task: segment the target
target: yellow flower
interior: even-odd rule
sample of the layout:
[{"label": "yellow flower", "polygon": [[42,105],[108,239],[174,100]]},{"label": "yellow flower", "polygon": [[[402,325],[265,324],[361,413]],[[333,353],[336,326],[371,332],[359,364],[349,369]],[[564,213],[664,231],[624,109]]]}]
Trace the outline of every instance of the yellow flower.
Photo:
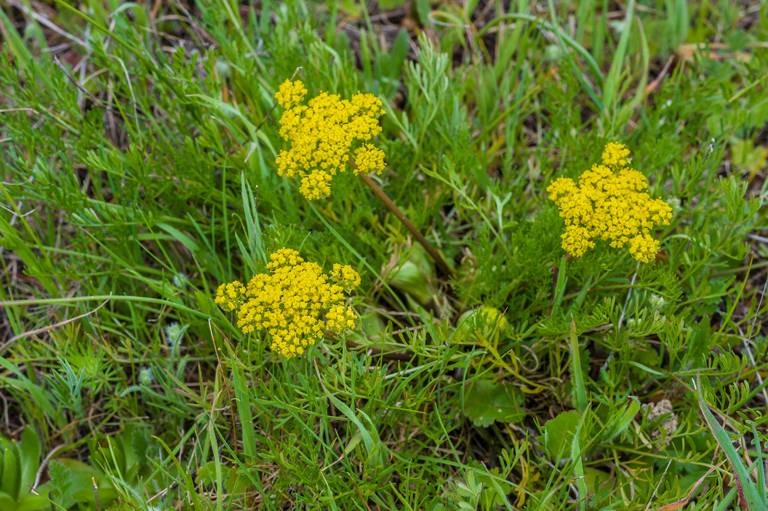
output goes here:
[{"label": "yellow flower", "polygon": [[331,278],[340,282],[345,289],[350,290],[360,285],[361,281],[359,274],[349,266],[345,265],[334,264],[333,269],[330,273]]},{"label": "yellow flower", "polygon": [[279,90],[275,95],[279,105],[285,108],[289,109],[303,100],[304,95],[308,92],[301,81],[292,82],[288,80],[280,86]]},{"label": "yellow flower", "polygon": [[245,293],[245,287],[238,281],[233,281],[235,282],[220,285],[217,291],[217,295],[215,299],[216,304],[229,311],[235,310],[241,305],[243,296]]},{"label": "yellow flower", "polygon": [[602,161],[604,165],[618,166],[622,167],[630,164],[628,157],[630,155],[630,151],[622,144],[615,142],[609,142],[605,147],[602,156]]},{"label": "yellow flower", "polygon": [[[290,144],[290,150],[281,150],[276,160],[279,175],[289,177],[301,177],[300,192],[310,200],[324,198],[330,196],[330,184],[334,175],[345,170],[355,141],[368,142],[382,131],[377,119],[384,113],[380,99],[370,94],[355,93],[350,100],[343,99],[338,95],[322,93],[303,104],[306,89],[301,81],[288,81],[282,84],[275,96],[279,105],[286,109],[280,120],[280,136]],[[385,167],[383,151],[368,143],[357,148],[355,152],[359,171],[380,173]]]},{"label": "yellow flower", "polygon": [[351,267],[334,264],[332,271],[326,275],[317,263],[307,262],[294,250],[283,248],[270,255],[268,266],[269,274],[258,274],[245,286],[237,282],[220,285],[215,302],[227,310],[237,310],[237,324],[244,334],[264,329],[271,339],[271,349],[288,358],[301,355],[308,345],[312,345],[328,330],[340,334],[345,330],[354,328],[357,316],[351,308],[346,306],[344,294],[360,284],[360,277]]},{"label": "yellow flower", "polygon": [[380,174],[382,170],[387,166],[384,161],[385,153],[371,144],[364,144],[355,151],[355,160],[357,167],[354,172],[356,176],[360,172],[366,174],[375,171]]},{"label": "yellow flower", "polygon": [[651,199],[647,192],[648,186],[647,180],[643,174],[628,167],[630,151],[622,144],[611,142],[605,146],[601,163],[582,173],[577,184],[571,179],[560,177],[547,188],[550,197],[560,209],[560,216],[565,219],[566,229],[562,236],[562,248],[577,258],[594,246],[594,239],[608,240],[611,247],[620,248],[628,243],[630,254],[639,261],[648,262],[654,258],[659,248],[659,242],[649,235],[654,226],[668,224],[672,216],[671,207],[660,199]]}]

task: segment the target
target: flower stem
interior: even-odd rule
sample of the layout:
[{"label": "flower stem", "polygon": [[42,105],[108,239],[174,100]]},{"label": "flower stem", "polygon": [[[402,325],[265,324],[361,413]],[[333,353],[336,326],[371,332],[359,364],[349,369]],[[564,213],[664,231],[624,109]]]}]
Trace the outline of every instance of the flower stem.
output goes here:
[{"label": "flower stem", "polygon": [[[454,271],[447,263],[440,252],[432,246],[432,245],[421,233],[405,215],[370,177],[361,172],[357,174],[360,178],[384,204],[390,212],[394,214],[407,229],[426,250],[438,266],[443,275],[450,276],[454,274]],[[356,165],[352,161],[352,165],[356,168]]]},{"label": "flower stem", "polygon": [[[347,339],[345,342],[348,348],[354,349],[365,348],[366,352],[372,357],[380,357],[386,360],[394,360],[406,362],[410,361],[415,355],[411,352],[386,352],[381,349],[373,347],[365,346],[354,341]],[[326,331],[323,336],[332,342],[339,342],[342,337],[330,331]]]}]

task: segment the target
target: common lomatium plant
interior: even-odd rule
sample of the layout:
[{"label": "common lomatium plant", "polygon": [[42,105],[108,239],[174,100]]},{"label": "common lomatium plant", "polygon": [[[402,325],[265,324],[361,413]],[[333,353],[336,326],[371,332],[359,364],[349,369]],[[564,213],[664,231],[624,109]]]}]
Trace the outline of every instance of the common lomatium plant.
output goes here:
[{"label": "common lomatium plant", "polygon": [[276,160],[279,175],[291,178],[297,176],[301,178],[300,192],[309,200],[323,199],[330,195],[332,178],[339,172],[345,171],[348,165],[423,246],[445,275],[454,273],[442,256],[404,214],[367,174],[374,172],[380,174],[386,167],[384,152],[369,142],[383,131],[378,122],[379,117],[385,113],[380,99],[369,93],[357,93],[348,100],[337,94],[321,93],[304,104],[307,89],[301,81],[285,80],[275,95],[278,104],[285,109],[280,120],[280,136],[290,144],[289,150],[281,150]]},{"label": "common lomatium plant", "polygon": [[275,97],[279,105],[285,109],[280,120],[280,136],[290,143],[290,149],[281,151],[276,160],[279,175],[289,177],[301,176],[300,192],[310,200],[326,198],[330,195],[330,185],[334,174],[346,170],[354,145],[354,174],[375,172],[380,173],[385,167],[384,152],[368,142],[382,131],[377,119],[384,113],[380,99],[369,93],[357,93],[349,100],[343,99],[337,94],[322,93],[303,104],[307,90],[301,81],[286,80],[280,87]]},{"label": "common lomatium plant", "polygon": [[639,261],[647,262],[654,258],[658,251],[660,242],[651,236],[650,232],[655,226],[668,224],[672,216],[672,208],[661,199],[652,199],[647,192],[648,184],[646,176],[630,167],[629,151],[623,144],[612,142],[605,146],[602,156],[602,163],[593,165],[591,169],[582,173],[577,184],[572,179],[561,177],[554,181],[547,189],[550,199],[556,203],[560,210],[560,216],[565,219],[566,229],[562,236],[562,248],[575,257],[581,256],[590,248],[594,247],[596,239],[609,241],[611,247],[620,248],[628,244],[630,254]]},{"label": "common lomatium plant", "polygon": [[305,347],[312,345],[328,331],[340,334],[345,330],[354,328],[357,316],[351,308],[345,305],[345,294],[360,284],[361,280],[357,272],[350,267],[334,264],[332,272],[325,274],[317,263],[304,261],[295,250],[283,248],[270,255],[270,261],[267,265],[268,274],[258,274],[251,279],[246,286],[237,281],[221,285],[218,289],[215,303],[229,311],[237,311],[237,325],[245,334],[264,329],[271,339],[271,349],[289,358],[303,354]]}]

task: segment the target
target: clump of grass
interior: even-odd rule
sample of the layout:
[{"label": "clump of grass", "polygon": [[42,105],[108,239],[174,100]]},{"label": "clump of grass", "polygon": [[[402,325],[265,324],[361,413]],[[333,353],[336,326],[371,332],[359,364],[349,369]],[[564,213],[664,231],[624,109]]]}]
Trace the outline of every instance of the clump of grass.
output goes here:
[{"label": "clump of grass", "polygon": [[[760,7],[715,9],[706,2],[620,3],[381,2],[370,8],[350,2],[266,2],[239,8],[229,3],[73,4],[58,0],[48,6],[15,2],[0,6],[1,237],[0,428],[3,437],[0,506],[29,509],[444,509],[665,509],[765,505],[762,413],[766,366],[764,210],[768,107],[765,86],[767,18]],[[297,140],[280,132],[287,110],[275,108],[275,95],[298,70],[307,97],[365,98],[378,109],[366,125],[375,138],[342,145],[339,166],[353,156],[364,171],[334,174],[332,195],[307,201],[300,181],[280,175]],[[593,246],[577,252],[562,244],[568,225],[547,190],[555,183],[573,183],[615,141],[631,153],[637,205],[656,203],[657,215],[635,216],[644,250],[614,250],[585,215],[577,215]],[[281,249],[313,263],[295,289],[272,285],[271,312],[284,314],[289,289],[293,306],[326,303],[312,317],[324,342],[274,343],[286,326],[246,329],[225,309],[228,282],[274,282],[269,256]],[[354,293],[323,302],[321,294],[337,277],[355,284]],[[603,220],[626,207],[603,210]]]}]

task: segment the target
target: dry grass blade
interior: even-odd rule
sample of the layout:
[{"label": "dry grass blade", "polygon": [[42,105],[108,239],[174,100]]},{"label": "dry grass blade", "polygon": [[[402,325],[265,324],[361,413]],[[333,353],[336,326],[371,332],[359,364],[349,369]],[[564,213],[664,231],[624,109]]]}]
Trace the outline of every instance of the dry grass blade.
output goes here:
[{"label": "dry grass blade", "polygon": [[723,460],[721,463],[709,469],[691,488],[687,496],[683,499],[678,501],[655,509],[655,511],[674,511],[683,507],[688,504],[699,487],[706,479],[709,475],[725,463]]},{"label": "dry grass blade", "polygon": [[38,335],[60,327],[89,316],[96,312],[110,301],[106,300],[96,308],[88,312],[72,318],[63,321],[58,323],[20,334],[12,338],[3,345],[0,349],[0,354],[1,354],[12,345],[19,340],[35,335]]}]

